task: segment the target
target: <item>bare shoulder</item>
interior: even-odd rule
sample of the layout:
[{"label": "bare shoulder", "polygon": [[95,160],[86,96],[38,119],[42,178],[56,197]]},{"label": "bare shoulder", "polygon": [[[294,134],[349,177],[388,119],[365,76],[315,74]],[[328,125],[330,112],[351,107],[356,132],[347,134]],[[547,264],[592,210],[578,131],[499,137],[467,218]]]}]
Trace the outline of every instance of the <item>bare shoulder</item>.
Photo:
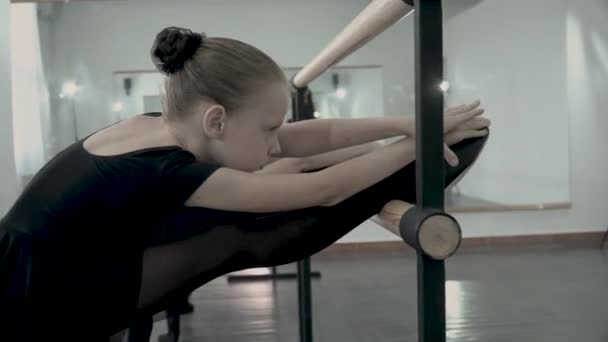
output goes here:
[{"label": "bare shoulder", "polygon": [[169,138],[160,117],[151,116],[138,115],[119,122],[100,130],[89,137],[83,143],[85,150],[94,155],[107,156],[122,154],[131,152],[142,149],[166,146],[173,144]]}]

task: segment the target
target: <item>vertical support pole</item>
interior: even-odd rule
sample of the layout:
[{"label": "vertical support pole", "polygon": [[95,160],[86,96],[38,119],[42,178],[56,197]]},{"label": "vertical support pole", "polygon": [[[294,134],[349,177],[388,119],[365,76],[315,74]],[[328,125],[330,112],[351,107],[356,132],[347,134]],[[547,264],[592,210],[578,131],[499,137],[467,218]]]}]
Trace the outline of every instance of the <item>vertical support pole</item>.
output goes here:
[{"label": "vertical support pole", "polygon": [[[300,338],[300,342],[313,342],[312,323],[312,304],[310,258],[306,258],[297,262],[298,284],[298,298],[299,316]],[[292,100],[292,104],[293,122],[308,119],[306,112],[307,97],[309,89],[307,88],[297,88]]]},{"label": "vertical support pole", "polygon": [[297,262],[298,273],[298,296],[299,310],[300,342],[313,342],[312,323],[312,301],[311,286],[310,271],[311,267],[309,258],[301,260]]},{"label": "vertical support pole", "polygon": [[[442,11],[441,0],[415,0],[415,48],[416,84],[416,149],[417,205],[419,209],[433,209],[444,210],[444,198],[445,166],[443,158],[443,94],[439,86],[443,78],[443,68]],[[418,287],[418,326],[420,342],[446,342],[445,291],[445,261],[436,261],[420,253],[417,257]]]}]

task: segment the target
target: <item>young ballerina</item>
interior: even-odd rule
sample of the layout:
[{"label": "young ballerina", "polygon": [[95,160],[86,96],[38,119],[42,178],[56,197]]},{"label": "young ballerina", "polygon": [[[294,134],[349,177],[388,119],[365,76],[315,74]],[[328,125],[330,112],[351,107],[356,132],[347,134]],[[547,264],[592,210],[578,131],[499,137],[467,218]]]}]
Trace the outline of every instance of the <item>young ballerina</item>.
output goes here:
[{"label": "young ballerina", "polygon": [[[240,269],[289,263],[314,254],[333,243],[379,211],[388,200],[400,199],[415,203],[415,148],[413,119],[397,118],[315,120],[282,125],[289,101],[290,88],[280,67],[263,52],[243,42],[225,38],[209,38],[186,29],[171,27],[159,33],[152,49],[153,62],[167,77],[162,113],[139,115],[101,130],[61,151],[38,172],[0,223],[0,336],[3,341],[26,341],[58,338],[64,341],[102,341],[129,326],[134,320],[152,316],[214,278]],[[478,103],[447,110],[445,119],[446,160],[446,185],[455,180],[477,157],[487,137],[489,123]],[[309,158],[337,150],[396,136],[405,136],[399,141],[361,153],[312,166],[320,171],[290,174],[270,163],[278,158]]]}]

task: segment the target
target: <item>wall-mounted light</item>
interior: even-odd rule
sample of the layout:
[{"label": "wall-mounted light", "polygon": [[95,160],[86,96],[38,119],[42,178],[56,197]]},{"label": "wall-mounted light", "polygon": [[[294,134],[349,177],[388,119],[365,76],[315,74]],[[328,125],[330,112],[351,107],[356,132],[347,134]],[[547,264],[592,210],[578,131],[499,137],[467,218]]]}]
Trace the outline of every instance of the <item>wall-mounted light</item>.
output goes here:
[{"label": "wall-mounted light", "polygon": [[449,90],[450,86],[450,82],[448,81],[444,81],[442,82],[441,83],[439,87],[440,87],[440,88],[443,92],[447,92]]},{"label": "wall-mounted light", "polygon": [[80,88],[76,82],[74,81],[67,81],[63,83],[62,87],[62,91],[59,96],[62,98],[68,97],[69,98],[73,97],[79,92]]},{"label": "wall-mounted light", "polygon": [[112,111],[115,112],[121,112],[124,108],[124,104],[121,102],[114,102],[112,106]]},{"label": "wall-mounted light", "polygon": [[341,99],[345,98],[347,94],[347,90],[341,87],[336,90],[336,96]]}]

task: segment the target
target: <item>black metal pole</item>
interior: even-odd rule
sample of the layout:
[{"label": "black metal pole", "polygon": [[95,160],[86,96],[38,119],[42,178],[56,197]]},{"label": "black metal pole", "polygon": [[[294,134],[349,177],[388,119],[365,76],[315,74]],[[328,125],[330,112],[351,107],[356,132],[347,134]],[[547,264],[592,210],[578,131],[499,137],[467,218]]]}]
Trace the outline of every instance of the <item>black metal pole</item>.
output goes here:
[{"label": "black metal pole", "polygon": [[[298,286],[298,298],[299,316],[300,338],[300,342],[313,342],[312,319],[312,301],[310,259],[306,258],[297,262]],[[310,95],[310,90],[307,88],[297,88],[292,100],[292,106],[293,122],[308,119],[314,119],[314,114],[308,109],[312,108],[312,98]]]},{"label": "black metal pole", "polygon": [[298,298],[299,316],[300,338],[300,342],[313,342],[312,321],[312,297],[310,273],[310,259],[307,258],[297,262],[298,276]]},{"label": "black metal pole", "polygon": [[[416,89],[416,148],[417,206],[421,209],[433,209],[444,210],[444,183],[445,165],[443,159],[443,93],[439,87],[443,79],[443,68],[442,11],[441,0],[415,0],[415,41]],[[445,261],[438,261],[419,253],[417,266],[418,274],[418,320],[419,342],[446,342],[445,291]]]}]

